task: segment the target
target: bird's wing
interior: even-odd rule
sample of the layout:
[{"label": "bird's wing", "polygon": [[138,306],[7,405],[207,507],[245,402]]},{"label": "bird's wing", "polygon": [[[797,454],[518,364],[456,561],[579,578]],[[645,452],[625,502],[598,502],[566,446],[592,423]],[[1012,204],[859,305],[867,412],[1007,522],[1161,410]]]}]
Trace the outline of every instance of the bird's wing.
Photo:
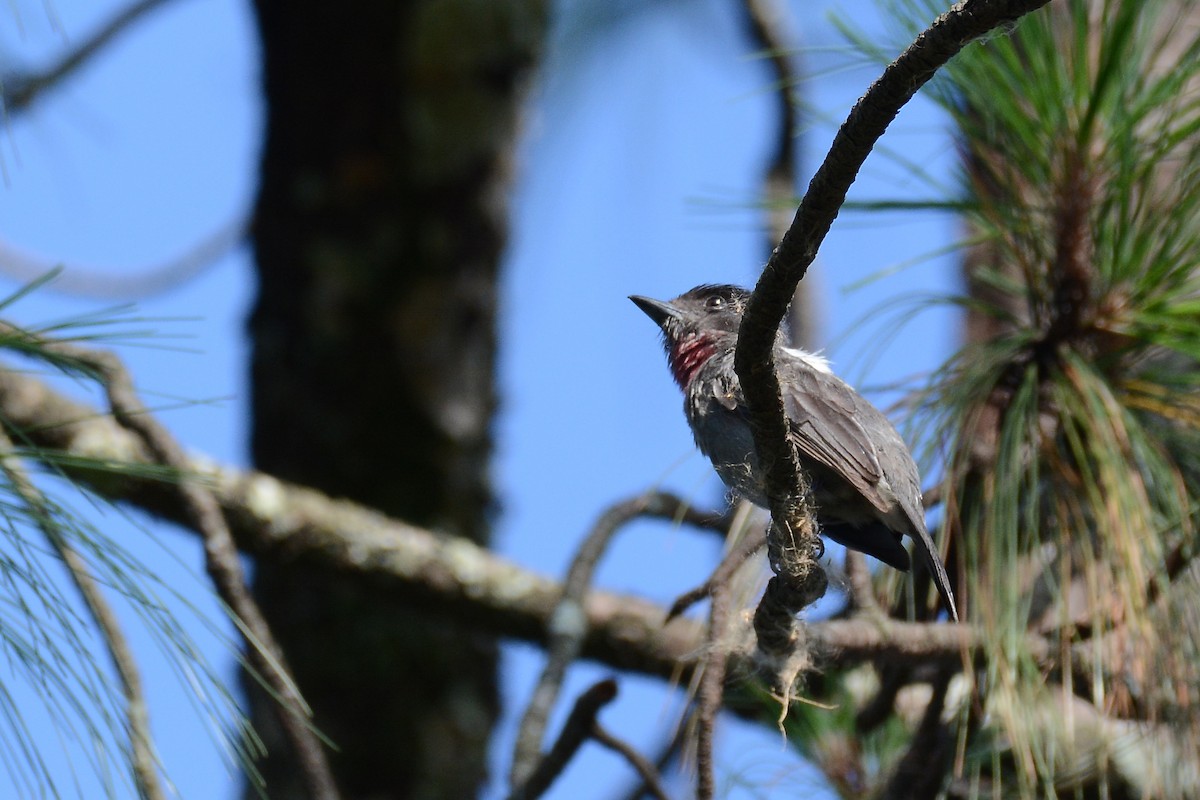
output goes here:
[{"label": "bird's wing", "polygon": [[870,429],[876,438],[898,436],[884,416],[850,387],[835,376],[800,365],[781,365],[781,383],[785,408],[798,448],[802,454],[827,467],[850,484],[882,513],[887,514],[892,507],[876,488],[884,474]]},{"label": "bird's wing", "polygon": [[[803,454],[825,466],[847,481],[882,514],[889,515],[897,503],[910,524],[908,532],[931,571],[934,583],[954,619],[958,618],[948,575],[924,523],[918,472],[902,439],[885,416],[850,387],[831,373],[813,369],[805,363],[779,363],[784,404],[798,448]],[[887,497],[878,486],[885,476],[891,485]],[[876,448],[885,448],[888,452],[880,453]]]}]

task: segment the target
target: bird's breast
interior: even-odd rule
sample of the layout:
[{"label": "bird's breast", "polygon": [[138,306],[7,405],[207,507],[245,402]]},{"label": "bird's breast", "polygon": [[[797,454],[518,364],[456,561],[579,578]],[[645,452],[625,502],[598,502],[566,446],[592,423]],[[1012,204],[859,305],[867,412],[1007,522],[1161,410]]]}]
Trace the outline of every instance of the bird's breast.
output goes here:
[{"label": "bird's breast", "polygon": [[751,429],[746,418],[737,387],[724,380],[699,378],[689,386],[684,408],[698,448],[708,457],[721,480],[736,494],[761,507],[766,507],[767,503]]}]

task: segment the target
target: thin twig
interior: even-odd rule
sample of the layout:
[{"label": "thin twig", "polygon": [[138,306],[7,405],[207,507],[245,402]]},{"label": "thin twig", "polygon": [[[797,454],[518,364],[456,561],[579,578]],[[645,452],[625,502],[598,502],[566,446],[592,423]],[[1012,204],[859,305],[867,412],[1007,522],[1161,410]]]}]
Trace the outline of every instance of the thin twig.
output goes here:
[{"label": "thin twig", "polygon": [[738,546],[726,552],[718,566],[704,583],[680,595],[673,603],[665,619],[669,621],[681,615],[696,603],[712,595],[715,586],[727,584],[731,577],[744,563],[765,546],[767,539],[765,529],[758,529],[749,533],[745,541]]},{"label": "thin twig", "polygon": [[756,449],[766,470],[765,486],[776,530],[783,532],[793,530],[794,516],[802,496],[803,480],[789,437],[772,350],[777,331],[794,294],[844,202],[848,190],[869,153],[905,103],[953,56],[972,40],[1045,4],[1049,0],[965,0],[938,18],[884,72],[856,104],[838,132],[826,158],[812,180],[790,226],[765,267],[741,321],[735,366],[748,405]]},{"label": "thin twig", "polygon": [[58,554],[103,637],[114,668],[120,680],[125,699],[132,771],[139,794],[144,800],[163,800],[165,796],[161,787],[149,724],[148,712],[138,667],[116,617],[89,571],[85,561],[66,540],[55,524],[44,497],[27,475],[15,454],[14,444],[6,432],[0,429],[0,468],[31,513],[43,535]]},{"label": "thin twig", "polygon": [[[690,737],[692,715],[695,713],[695,704],[689,703],[685,708],[682,718],[674,725],[670,735],[659,747],[657,754],[651,763],[656,775],[660,776],[667,767],[679,758],[685,744]],[[649,789],[644,780],[622,795],[620,800],[641,800]]]},{"label": "thin twig", "polygon": [[44,285],[49,290],[68,295],[101,299],[123,300],[142,299],[166,293],[205,272],[246,239],[249,222],[247,215],[243,213],[208,234],[200,241],[161,263],[142,268],[132,275],[72,264],[63,266],[60,261],[28,254],[0,240],[0,273],[22,283],[29,283],[44,279],[52,272],[58,273]]},{"label": "thin twig", "polygon": [[722,703],[729,651],[719,643],[726,633],[730,611],[730,585],[726,582],[715,585],[711,597],[707,639],[709,647],[697,694],[697,796],[698,800],[712,800],[715,794],[714,748],[716,717]]},{"label": "thin twig", "polygon": [[166,4],[170,0],[140,0],[122,10],[83,42],[60,59],[56,64],[40,72],[6,74],[0,84],[0,109],[9,116],[13,116],[27,109],[43,91],[53,88],[85,65],[119,34],[150,12]]},{"label": "thin twig", "polygon": [[638,772],[642,779],[644,790],[659,800],[669,800],[657,770],[653,764],[629,744],[606,731],[597,721],[593,726],[590,736],[593,740],[622,756]]},{"label": "thin twig", "polygon": [[649,492],[610,506],[598,519],[575,555],[563,585],[563,592],[550,620],[546,663],[519,726],[510,775],[511,786],[516,787],[525,783],[541,759],[541,747],[548,719],[556,701],[568,666],[578,655],[588,630],[583,601],[601,557],[618,531],[627,523],[640,517],[681,519],[705,528],[728,523],[725,515],[698,511],[681,498],[666,492]]},{"label": "thin twig", "polygon": [[582,745],[593,733],[598,712],[618,695],[616,680],[609,678],[596,683],[578,698],[558,738],[548,753],[537,765],[526,781],[509,795],[509,800],[536,800],[550,787]]},{"label": "thin twig", "polygon": [[179,480],[175,487],[191,524],[203,534],[206,570],[221,598],[233,613],[247,644],[247,656],[252,666],[279,701],[278,716],[315,800],[336,800],[338,793],[322,745],[307,719],[310,713],[293,680],[266,620],[247,589],[234,541],[216,498],[190,470],[190,462],[176,440],[143,408],[127,371],[116,355],[38,336],[5,323],[0,323],[0,334],[16,339],[23,338],[33,348],[60,360],[60,365],[90,374],[102,384],[115,419],[123,427],[136,435],[157,462],[176,471]]}]

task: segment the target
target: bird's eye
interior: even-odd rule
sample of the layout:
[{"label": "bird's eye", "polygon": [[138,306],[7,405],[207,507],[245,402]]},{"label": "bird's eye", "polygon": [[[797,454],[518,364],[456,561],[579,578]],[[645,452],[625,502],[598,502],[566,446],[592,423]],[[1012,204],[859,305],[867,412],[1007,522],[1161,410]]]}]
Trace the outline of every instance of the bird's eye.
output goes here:
[{"label": "bird's eye", "polygon": [[706,302],[706,309],[714,311],[722,309],[725,305],[725,299],[719,295],[709,296]]}]

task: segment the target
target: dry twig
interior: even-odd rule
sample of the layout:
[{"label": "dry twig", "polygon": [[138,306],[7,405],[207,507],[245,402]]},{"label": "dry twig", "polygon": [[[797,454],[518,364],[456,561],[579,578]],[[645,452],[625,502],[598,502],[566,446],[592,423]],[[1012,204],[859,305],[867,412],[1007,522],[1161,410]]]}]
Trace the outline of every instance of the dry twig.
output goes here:
[{"label": "dry twig", "polygon": [[760,529],[749,534],[744,542],[733,549],[726,552],[718,566],[704,583],[680,595],[673,603],[666,616],[668,622],[681,615],[696,603],[712,595],[716,587],[726,585],[737,570],[766,544],[766,532]]},{"label": "dry twig", "polygon": [[593,726],[590,737],[598,743],[617,753],[627,760],[642,778],[644,791],[649,793],[659,800],[669,800],[655,766],[628,743],[612,735],[597,722]]},{"label": "dry twig", "polygon": [[617,697],[617,682],[610,678],[596,683],[578,698],[556,742],[524,782],[509,795],[510,800],[535,800],[549,788],[595,728],[598,711]]},{"label": "dry twig", "polygon": [[[660,775],[670,765],[679,759],[692,729],[691,723],[696,709],[695,705],[690,703],[684,710],[682,717],[674,726],[670,734],[658,747],[657,754],[650,763],[655,775]],[[645,780],[633,786],[621,796],[621,800],[643,800],[649,789]]]},{"label": "dry twig", "polygon": [[648,492],[637,497],[614,504],[600,516],[575,555],[563,586],[562,596],[554,610],[549,625],[546,663],[519,726],[510,775],[511,785],[515,787],[525,783],[541,759],[541,745],[549,715],[557,699],[567,667],[577,658],[588,630],[583,601],[601,557],[618,531],[627,523],[640,517],[680,520],[709,529],[729,524],[725,515],[699,511],[677,496],[664,492]]},{"label": "dry twig", "polygon": [[728,582],[715,584],[711,597],[707,641],[710,646],[704,665],[697,696],[697,768],[698,772],[697,793],[698,800],[713,800],[715,789],[714,748],[716,716],[722,701],[728,662],[728,652],[718,641],[726,634],[730,609],[730,588]]}]

